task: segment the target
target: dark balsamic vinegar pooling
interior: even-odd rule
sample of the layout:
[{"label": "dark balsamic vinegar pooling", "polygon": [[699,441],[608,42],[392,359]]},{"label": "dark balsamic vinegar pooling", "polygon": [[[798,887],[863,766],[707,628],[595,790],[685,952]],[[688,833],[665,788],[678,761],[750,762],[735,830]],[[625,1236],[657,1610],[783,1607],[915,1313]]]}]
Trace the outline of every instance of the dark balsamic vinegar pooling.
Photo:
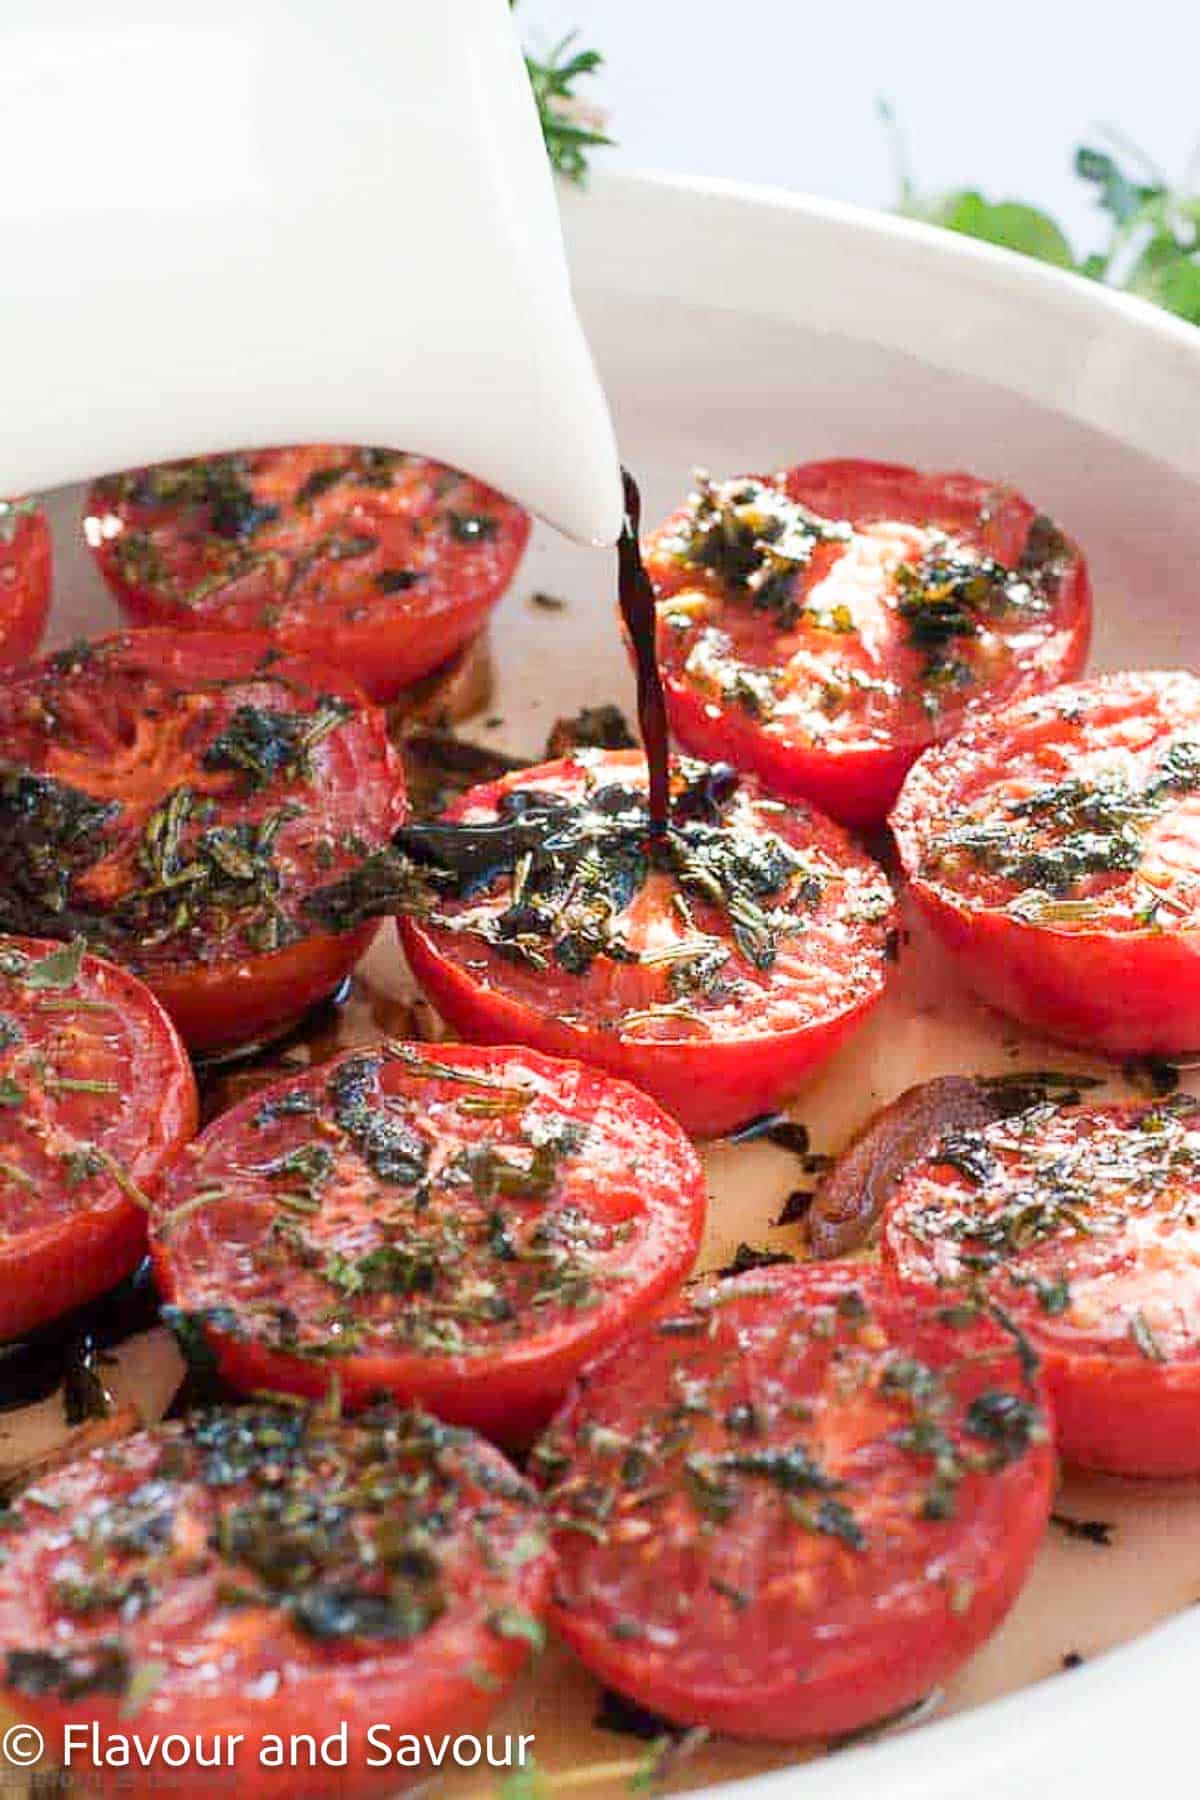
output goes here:
[{"label": "dark balsamic vinegar pooling", "polygon": [[45,1326],[37,1328],[18,1341],[0,1345],[0,1414],[33,1405],[63,1389],[68,1424],[103,1409],[89,1404],[89,1397],[104,1387],[103,1355],[135,1334],[153,1329],[159,1322],[160,1305],[146,1257],[137,1270],[105,1294]]},{"label": "dark balsamic vinegar pooling", "polygon": [[637,482],[627,469],[622,469],[625,515],[618,546],[620,608],[634,652],[637,681],[637,702],[639,725],[649,771],[649,809],[652,836],[662,837],[667,830],[669,811],[668,725],[663,689],[656,654],[656,612],[654,591],[642,560],[639,538],[641,499]]}]

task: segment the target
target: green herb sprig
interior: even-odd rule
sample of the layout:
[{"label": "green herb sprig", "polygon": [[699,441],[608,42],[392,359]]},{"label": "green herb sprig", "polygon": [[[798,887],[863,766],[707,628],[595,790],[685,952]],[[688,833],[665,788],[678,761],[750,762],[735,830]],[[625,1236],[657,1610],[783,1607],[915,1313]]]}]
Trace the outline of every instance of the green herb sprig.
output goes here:
[{"label": "green herb sprig", "polygon": [[1200,324],[1200,194],[1190,178],[1176,185],[1138,149],[1110,130],[1105,133],[1113,147],[1107,150],[1084,144],[1075,149],[1073,173],[1090,187],[1104,223],[1105,242],[1081,256],[1056,220],[1044,209],[1016,200],[992,201],[974,188],[958,188],[942,194],[925,194],[915,185],[892,108],[881,100],[879,113],[893,140],[900,190],[898,212],[1008,249],[1144,298],[1193,324]]},{"label": "green herb sprig", "polygon": [[[541,57],[525,51],[524,59],[537,108],[548,156],[555,173],[580,186],[587,178],[589,152],[596,148],[610,146],[613,141],[601,128],[601,118],[581,100],[575,89],[579,81],[596,74],[603,65],[603,55],[595,49],[576,49],[577,33],[571,32]],[[509,0],[515,11],[518,0]]]}]

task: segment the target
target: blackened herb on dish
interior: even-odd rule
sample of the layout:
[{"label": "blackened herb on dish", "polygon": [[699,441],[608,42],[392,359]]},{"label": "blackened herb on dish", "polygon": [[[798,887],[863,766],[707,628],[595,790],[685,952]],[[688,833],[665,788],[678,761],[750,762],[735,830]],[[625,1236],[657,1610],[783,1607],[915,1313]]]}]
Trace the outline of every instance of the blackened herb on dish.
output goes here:
[{"label": "blackened herb on dish", "polygon": [[823,542],[849,540],[851,525],[822,518],[772,484],[742,477],[718,483],[699,470],[684,518],[665,549],[682,563],[712,572],[735,593],[743,594],[754,608],[771,614],[782,630],[791,629],[798,621],[802,610],[795,596],[796,579],[807,569],[817,545]]},{"label": "blackened herb on dish", "polygon": [[300,485],[295,494],[295,503],[302,507],[306,507],[336,486],[352,473],[350,465],[344,463],[323,466],[312,471]]},{"label": "blackened herb on dish", "polygon": [[1045,610],[1048,598],[1035,583],[1039,565],[1031,564],[1015,572],[992,558],[968,553],[946,538],[935,536],[918,563],[901,563],[897,571],[897,610],[906,627],[910,644],[924,656],[923,682],[932,687],[931,706],[936,712],[938,686],[974,683],[975,675],[969,666],[957,664],[952,649],[957,641],[977,637],[992,622],[1014,612],[1032,616]]},{"label": "blackened herb on dish", "polygon": [[989,1389],[977,1396],[968,1407],[965,1424],[967,1431],[989,1443],[1000,1466],[1019,1459],[1044,1431],[1037,1409],[1031,1402],[1013,1394]]},{"label": "blackened herb on dish", "polygon": [[674,1726],[660,1715],[610,1688],[602,1688],[593,1720],[594,1728],[633,1737],[643,1742],[656,1742],[665,1737],[681,1735],[682,1728]]},{"label": "blackened herb on dish", "polygon": [[733,1277],[755,1270],[792,1263],[796,1260],[790,1253],[753,1246],[741,1241],[737,1246],[731,1261],[714,1272],[719,1277]]},{"label": "blackened herb on dish", "polygon": [[405,731],[399,746],[403,755],[409,798],[414,817],[427,820],[438,817],[454,798],[480,783],[495,780],[528,765],[528,760],[471,741],[448,731],[421,727]]},{"label": "blackened herb on dish", "polygon": [[219,536],[242,543],[253,536],[265,525],[279,519],[279,507],[257,501],[248,480],[249,466],[244,456],[232,455],[156,465],[108,478],[100,485],[100,494],[139,506],[208,507],[211,529]]},{"label": "blackened herb on dish", "polygon": [[98,801],[67,784],[24,768],[0,766],[0,865],[5,871],[3,892],[0,896],[0,927],[34,934],[67,909],[74,877],[103,853],[106,829],[120,810],[115,803]]},{"label": "blackened herb on dish", "polygon": [[1071,544],[1059,526],[1047,514],[1039,513],[1032,519],[1018,566],[1018,572],[1038,584],[1042,592],[1049,594],[1056,592],[1064,569],[1074,554]]},{"label": "blackened herb on dish", "polygon": [[234,770],[243,774],[251,790],[259,791],[277,781],[307,780],[313,778],[312,751],[354,713],[348,702],[324,695],[310,714],[239,704],[226,728],[215,737],[205,752],[201,763],[206,770]]},{"label": "blackened herb on dish", "polygon": [[413,1186],[425,1175],[429,1157],[429,1143],[414,1126],[382,1106],[378,1080],[381,1058],[365,1055],[343,1062],[328,1084],[334,1119],[379,1179],[401,1186]]},{"label": "blackened herb on dish", "polygon": [[780,1211],[772,1223],[778,1227],[801,1223],[807,1218],[816,1196],[815,1189],[794,1189],[786,1196]]},{"label": "blackened herb on dish", "polygon": [[384,595],[391,595],[409,591],[429,578],[425,572],[406,568],[390,568],[379,571],[373,578],[374,584],[378,592]]},{"label": "blackened herb on dish", "polygon": [[118,1641],[99,1640],[85,1650],[13,1649],[7,1655],[5,1685],[14,1691],[32,1697],[54,1696],[65,1702],[99,1694],[122,1695],[127,1691],[132,1675],[132,1664],[122,1645]]},{"label": "blackened herb on dish", "polygon": [[1181,1071],[1179,1067],[1163,1058],[1148,1056],[1126,1062],[1122,1068],[1122,1074],[1127,1083],[1139,1091],[1147,1093],[1153,1098],[1164,1098],[1178,1091],[1181,1079]]},{"label": "blackened herb on dish", "polygon": [[789,1152],[799,1157],[805,1157],[810,1149],[810,1135],[807,1128],[802,1122],[792,1120],[782,1113],[768,1113],[759,1115],[728,1135],[729,1143],[741,1143],[762,1140],[769,1142],[772,1146]]},{"label": "blackened herb on dish", "polygon": [[1074,1540],[1085,1542],[1099,1548],[1109,1548],[1113,1544],[1116,1527],[1110,1522],[1097,1519],[1081,1519],[1059,1512],[1053,1512],[1051,1516],[1051,1523],[1067,1537]]},{"label": "blackened herb on dish", "polygon": [[557,719],[548,736],[545,745],[546,760],[552,760],[569,755],[579,749],[622,750],[636,748],[637,740],[622,710],[612,702],[585,707],[577,715]]}]

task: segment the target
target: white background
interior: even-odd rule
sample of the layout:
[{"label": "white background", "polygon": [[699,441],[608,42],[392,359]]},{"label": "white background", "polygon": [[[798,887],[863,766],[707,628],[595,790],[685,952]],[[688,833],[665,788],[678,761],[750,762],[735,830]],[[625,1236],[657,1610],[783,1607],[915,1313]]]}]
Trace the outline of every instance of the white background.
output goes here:
[{"label": "white background", "polygon": [[1183,176],[1200,136],[1200,3],[1190,0],[963,0],[953,5],[925,0],[610,0],[521,0],[516,17],[526,41],[545,46],[578,26],[581,42],[605,52],[607,67],[589,87],[611,113],[610,129],[620,148],[599,154],[612,163],[766,181],[875,206],[890,206],[897,196],[894,163],[874,106],[885,95],[902,122],[915,178],[923,190],[976,185],[993,199],[1025,199],[1051,209],[1081,249],[1099,237],[1092,202],[1069,168],[1075,144],[1095,140],[1099,122],[1120,126],[1175,180]]}]

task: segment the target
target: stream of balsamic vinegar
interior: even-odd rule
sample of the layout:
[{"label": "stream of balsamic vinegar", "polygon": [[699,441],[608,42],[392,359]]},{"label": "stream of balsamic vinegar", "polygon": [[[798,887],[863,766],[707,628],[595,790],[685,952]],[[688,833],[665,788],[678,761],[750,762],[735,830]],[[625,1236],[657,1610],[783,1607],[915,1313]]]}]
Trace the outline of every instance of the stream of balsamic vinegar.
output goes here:
[{"label": "stream of balsamic vinegar", "polygon": [[638,720],[649,772],[649,805],[651,837],[664,837],[669,816],[669,737],[665,701],[656,652],[656,612],[654,591],[642,559],[639,539],[641,499],[637,482],[627,469],[622,468],[625,514],[618,546],[619,591],[620,608],[634,653],[636,670]]}]

